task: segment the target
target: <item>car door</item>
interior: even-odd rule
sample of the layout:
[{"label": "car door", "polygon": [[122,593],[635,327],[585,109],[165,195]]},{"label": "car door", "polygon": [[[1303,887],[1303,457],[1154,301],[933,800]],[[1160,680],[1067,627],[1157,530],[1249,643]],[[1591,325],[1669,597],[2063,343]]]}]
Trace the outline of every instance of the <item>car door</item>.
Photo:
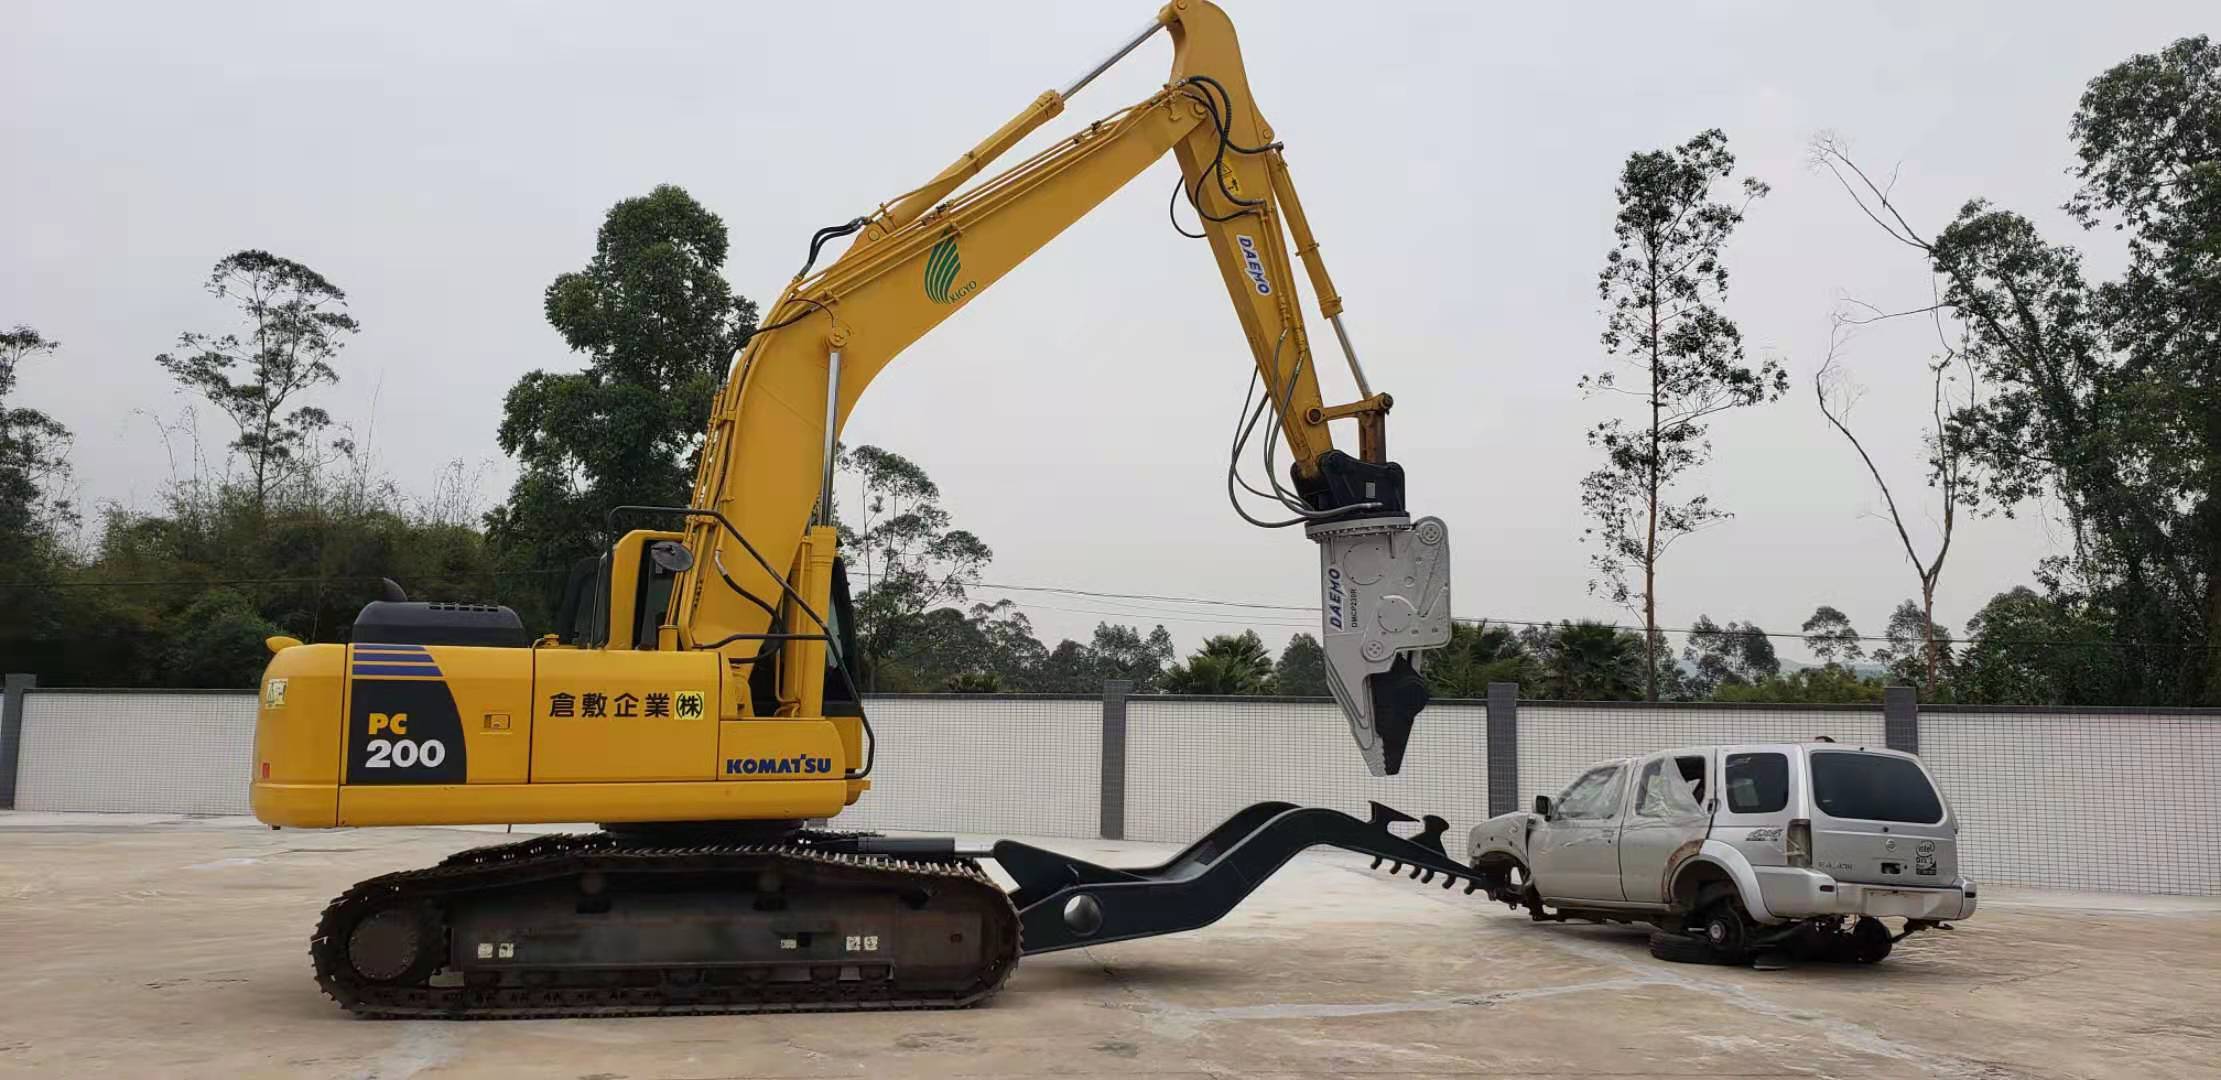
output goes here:
[{"label": "car door", "polygon": [[1614,763],[1593,768],[1572,782],[1552,805],[1548,820],[1541,824],[1530,849],[1536,886],[1545,897],[1622,901],[1617,853],[1618,815],[1625,785],[1622,764]]},{"label": "car door", "polygon": [[1653,756],[1636,767],[1632,803],[1622,822],[1618,847],[1619,869],[1626,901],[1663,904],[1666,898],[1665,878],[1668,866],[1683,846],[1701,843],[1709,830],[1711,815],[1697,794],[1708,786],[1710,762],[1707,755],[1666,753]]}]

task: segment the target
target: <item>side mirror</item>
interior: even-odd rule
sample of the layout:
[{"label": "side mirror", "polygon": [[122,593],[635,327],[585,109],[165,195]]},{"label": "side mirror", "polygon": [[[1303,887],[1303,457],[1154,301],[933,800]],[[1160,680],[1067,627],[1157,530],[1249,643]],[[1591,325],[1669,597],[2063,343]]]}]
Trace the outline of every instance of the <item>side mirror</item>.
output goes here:
[{"label": "side mirror", "polygon": [[1552,808],[1551,799],[1547,796],[1539,795],[1534,798],[1533,813],[1547,819],[1550,815]]}]

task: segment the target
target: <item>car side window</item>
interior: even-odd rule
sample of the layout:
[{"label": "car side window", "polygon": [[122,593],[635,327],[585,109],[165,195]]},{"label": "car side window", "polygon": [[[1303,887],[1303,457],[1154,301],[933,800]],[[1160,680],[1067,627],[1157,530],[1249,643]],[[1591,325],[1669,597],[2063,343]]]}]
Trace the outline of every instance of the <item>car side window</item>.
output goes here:
[{"label": "car side window", "polygon": [[1738,814],[1765,814],[1779,812],[1787,806],[1789,791],[1788,760],[1780,753],[1760,753],[1729,754],[1723,763],[1724,785],[1730,812]]},{"label": "car side window", "polygon": [[1562,819],[1577,820],[1609,819],[1618,811],[1620,787],[1617,781],[1620,767],[1614,765],[1594,769],[1583,775],[1568,786],[1557,805],[1555,816]]},{"label": "car side window", "polygon": [[1689,781],[1683,779],[1681,767],[1667,768],[1672,762],[1660,758],[1645,766],[1637,783],[1636,816],[1651,818],[1679,818],[1702,812],[1701,806],[1692,793]]}]

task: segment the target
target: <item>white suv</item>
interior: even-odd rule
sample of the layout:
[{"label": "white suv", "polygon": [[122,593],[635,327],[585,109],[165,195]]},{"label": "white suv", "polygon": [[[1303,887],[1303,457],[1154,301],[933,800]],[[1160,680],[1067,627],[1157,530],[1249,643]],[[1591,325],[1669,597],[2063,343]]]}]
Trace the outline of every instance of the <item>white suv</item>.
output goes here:
[{"label": "white suv", "polygon": [[[1679,749],[1592,764],[1556,797],[1537,797],[1533,811],[1500,815],[1472,829],[1468,857],[1491,896],[1541,919],[1652,923],[1654,954],[1670,960],[1738,962],[1763,949],[1780,948],[1808,957],[1876,962],[1906,935],[1974,914],[1977,888],[1957,871],[1957,827],[1952,811],[1917,758],[1902,752],[1821,742],[1740,744]],[[1880,918],[1903,917],[1904,928],[1893,935]]]}]

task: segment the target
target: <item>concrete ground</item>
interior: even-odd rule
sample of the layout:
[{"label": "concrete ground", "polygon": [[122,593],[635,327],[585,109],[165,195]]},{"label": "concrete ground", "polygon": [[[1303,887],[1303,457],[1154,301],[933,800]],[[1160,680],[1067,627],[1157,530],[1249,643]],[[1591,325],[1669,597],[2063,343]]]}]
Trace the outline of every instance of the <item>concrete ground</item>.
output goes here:
[{"label": "concrete ground", "polygon": [[[991,1005],[955,1012],[463,1023],[355,1021],[321,996],[310,977],[304,941],[323,902],[353,881],[497,839],[477,830],[268,831],[246,820],[0,813],[0,1075],[672,1078],[753,1077],[1650,1077],[2212,1077],[2221,1061],[2221,901],[1985,889],[1982,913],[1955,932],[1911,938],[1880,967],[1759,970],[1667,965],[1649,957],[1640,931],[1533,923],[1494,904],[1368,871],[1363,860],[1336,853],[1300,857],[1226,921],[1194,934],[1027,959]],[[1107,861],[1148,861],[1157,846],[1051,841]]]}]

